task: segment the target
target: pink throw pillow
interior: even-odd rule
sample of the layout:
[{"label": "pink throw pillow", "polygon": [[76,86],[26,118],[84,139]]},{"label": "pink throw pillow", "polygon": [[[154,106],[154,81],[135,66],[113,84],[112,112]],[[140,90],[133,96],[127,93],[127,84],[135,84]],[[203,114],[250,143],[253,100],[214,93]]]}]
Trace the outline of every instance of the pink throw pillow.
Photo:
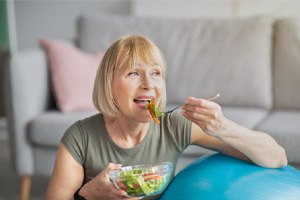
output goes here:
[{"label": "pink throw pillow", "polygon": [[42,39],[39,42],[46,52],[50,68],[52,86],[56,100],[57,105],[59,109],[63,112],[71,112],[82,111],[95,110],[92,100],[92,93],[94,84],[94,80],[96,75],[97,69],[104,54],[100,53],[92,54],[84,52],[78,48],[67,43],[61,41]]}]

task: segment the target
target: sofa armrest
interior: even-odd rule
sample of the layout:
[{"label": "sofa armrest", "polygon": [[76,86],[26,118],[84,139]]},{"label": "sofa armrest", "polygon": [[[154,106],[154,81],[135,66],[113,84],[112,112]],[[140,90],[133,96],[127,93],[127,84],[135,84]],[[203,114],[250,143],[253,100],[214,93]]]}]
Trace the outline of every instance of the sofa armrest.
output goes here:
[{"label": "sofa armrest", "polygon": [[33,49],[14,54],[11,56],[11,60],[8,71],[8,91],[7,111],[9,130],[9,136],[11,147],[11,155],[18,174],[25,175],[32,175],[34,168],[32,150],[30,146],[26,132],[28,128],[28,122],[40,113],[44,112],[49,107],[50,101],[50,94],[49,79],[46,56],[42,50],[38,49]]}]

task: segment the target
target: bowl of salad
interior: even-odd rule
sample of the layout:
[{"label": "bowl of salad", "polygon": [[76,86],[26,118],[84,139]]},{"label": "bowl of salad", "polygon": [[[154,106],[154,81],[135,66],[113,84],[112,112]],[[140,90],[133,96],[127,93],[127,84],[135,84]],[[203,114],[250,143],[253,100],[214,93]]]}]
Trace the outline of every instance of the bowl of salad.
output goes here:
[{"label": "bowl of salad", "polygon": [[121,189],[126,191],[128,195],[133,197],[142,196],[149,196],[158,194],[162,192],[167,186],[171,179],[173,171],[173,162],[165,162],[155,165],[140,165],[124,166],[119,170],[114,170],[110,171],[109,176],[116,188]]}]

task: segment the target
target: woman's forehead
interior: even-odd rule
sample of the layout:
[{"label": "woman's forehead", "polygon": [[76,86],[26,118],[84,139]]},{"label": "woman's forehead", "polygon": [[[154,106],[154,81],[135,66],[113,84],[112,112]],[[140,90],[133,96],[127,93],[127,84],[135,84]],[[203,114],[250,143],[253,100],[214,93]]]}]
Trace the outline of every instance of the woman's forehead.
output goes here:
[{"label": "woman's forehead", "polygon": [[134,63],[133,65],[125,65],[122,67],[115,70],[118,71],[122,73],[123,72],[124,72],[136,69],[149,68],[161,69],[162,71],[162,67],[157,64],[148,64],[140,62],[136,62],[138,63]]},{"label": "woman's forehead", "polygon": [[141,62],[137,61],[139,62],[135,62],[132,67],[161,67],[156,63],[149,63]]}]

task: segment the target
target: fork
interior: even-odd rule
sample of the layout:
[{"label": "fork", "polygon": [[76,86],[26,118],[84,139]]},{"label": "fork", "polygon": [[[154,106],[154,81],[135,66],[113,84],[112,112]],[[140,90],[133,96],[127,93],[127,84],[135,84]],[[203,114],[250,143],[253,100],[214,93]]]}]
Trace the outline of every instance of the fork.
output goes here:
[{"label": "fork", "polygon": [[[184,104],[179,104],[181,105],[177,106],[170,110],[163,112],[160,113],[166,114],[171,113],[176,110]],[[216,95],[210,98],[209,98],[205,100],[211,101],[216,99],[221,96],[219,95],[221,94],[216,94]]]}]

